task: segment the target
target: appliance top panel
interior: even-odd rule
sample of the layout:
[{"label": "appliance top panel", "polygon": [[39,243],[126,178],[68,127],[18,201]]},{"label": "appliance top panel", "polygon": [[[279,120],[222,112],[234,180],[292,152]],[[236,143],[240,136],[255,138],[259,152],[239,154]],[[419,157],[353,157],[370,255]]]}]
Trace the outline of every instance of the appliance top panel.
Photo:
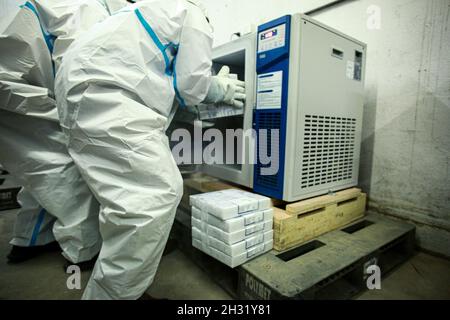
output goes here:
[{"label": "appliance top panel", "polygon": [[340,31],[318,21],[319,20],[314,19],[307,15],[303,14],[297,14],[296,13],[295,18],[305,20],[327,30],[351,41],[366,48],[367,46],[365,43],[358,40],[344,33],[340,32]]},{"label": "appliance top panel", "polygon": [[255,33],[253,32],[233,40],[220,45],[213,48],[213,53],[216,52],[225,52],[229,50],[229,48],[236,48],[250,46],[255,42]]}]

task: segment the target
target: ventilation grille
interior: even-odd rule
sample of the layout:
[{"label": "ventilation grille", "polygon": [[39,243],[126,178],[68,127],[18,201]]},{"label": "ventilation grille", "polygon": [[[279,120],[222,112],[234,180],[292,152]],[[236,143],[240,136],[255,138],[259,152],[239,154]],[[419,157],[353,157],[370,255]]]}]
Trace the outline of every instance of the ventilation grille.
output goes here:
[{"label": "ventilation grille", "polygon": [[[266,167],[260,163],[259,155],[261,154],[270,156],[272,161],[272,166],[279,167],[279,154],[281,150],[279,148],[279,141],[275,141],[276,145],[272,146],[271,129],[280,129],[281,123],[281,116],[280,112],[256,112],[256,124],[258,130],[263,129],[267,129],[267,142],[259,141],[258,159],[256,167],[256,182],[261,186],[272,189],[278,189],[278,174],[272,175],[261,175],[261,168]],[[272,149],[276,150],[276,154],[272,155],[270,153]],[[279,132],[279,136],[282,134]]]},{"label": "ventilation grille", "polygon": [[302,188],[308,188],[316,186],[344,180],[351,179],[353,175],[353,164],[355,144],[356,119],[352,118],[332,117],[328,116],[306,115],[305,119],[303,159],[301,178],[301,184]]}]

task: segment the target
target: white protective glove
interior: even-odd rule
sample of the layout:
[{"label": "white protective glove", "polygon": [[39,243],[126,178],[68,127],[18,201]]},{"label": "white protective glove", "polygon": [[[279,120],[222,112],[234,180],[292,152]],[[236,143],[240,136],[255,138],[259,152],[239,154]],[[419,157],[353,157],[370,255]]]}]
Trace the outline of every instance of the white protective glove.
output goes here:
[{"label": "white protective glove", "polygon": [[217,75],[212,77],[210,87],[207,95],[204,101],[206,103],[218,103],[223,102],[229,105],[233,106],[237,108],[243,108],[246,97],[245,92],[245,82],[237,80],[233,75],[230,75],[230,70],[228,66],[223,66]]}]

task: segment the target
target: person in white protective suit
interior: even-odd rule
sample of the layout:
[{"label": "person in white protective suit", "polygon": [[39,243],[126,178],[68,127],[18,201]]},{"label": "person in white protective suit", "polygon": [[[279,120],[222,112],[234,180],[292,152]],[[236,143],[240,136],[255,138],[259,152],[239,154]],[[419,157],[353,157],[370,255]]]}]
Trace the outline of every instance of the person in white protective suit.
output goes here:
[{"label": "person in white protective suit", "polygon": [[[100,229],[103,245],[82,299],[138,299],[152,283],[182,195],[182,178],[169,148],[165,130],[177,106],[193,106],[203,102],[223,102],[243,108],[245,97],[244,83],[228,76],[229,68],[224,68],[218,76],[211,76],[212,29],[197,1],[179,0],[156,0],[139,2],[122,10],[94,27],[88,35],[78,39],[67,53],[56,79],[56,93],[61,124],[68,137],[68,149],[81,173],[101,205],[100,218]],[[175,97],[179,102],[174,104]]]},{"label": "person in white protective suit", "polygon": [[17,198],[22,206],[18,213],[11,242],[13,246],[8,258],[11,263],[23,261],[54,247],[56,238],[66,259],[73,263],[88,261],[97,255],[101,246],[101,240],[98,228],[98,215],[99,205],[83,180],[67,151],[65,137],[60,128],[54,94],[54,76],[58,69],[65,51],[78,35],[86,33],[93,25],[109,16],[110,12],[126,5],[125,0],[107,0],[103,1],[89,0],[33,0],[27,1],[1,0],[0,36],[0,162],[24,187]]}]

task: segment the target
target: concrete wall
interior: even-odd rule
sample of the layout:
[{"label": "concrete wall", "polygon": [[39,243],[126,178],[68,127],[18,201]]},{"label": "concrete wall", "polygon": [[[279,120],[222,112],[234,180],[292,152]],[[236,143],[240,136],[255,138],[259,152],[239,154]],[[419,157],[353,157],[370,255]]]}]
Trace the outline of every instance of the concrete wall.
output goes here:
[{"label": "concrete wall", "polygon": [[[312,14],[314,18],[368,44],[366,87],[360,179],[360,185],[369,195],[369,209],[403,219],[416,223],[419,245],[426,249],[450,256],[450,19],[450,0],[361,0],[346,2]],[[233,32],[245,30],[250,26],[287,13],[305,12],[323,4],[328,1],[248,0],[244,1],[232,0],[224,1],[204,0],[215,29],[215,45],[227,42]]]}]

